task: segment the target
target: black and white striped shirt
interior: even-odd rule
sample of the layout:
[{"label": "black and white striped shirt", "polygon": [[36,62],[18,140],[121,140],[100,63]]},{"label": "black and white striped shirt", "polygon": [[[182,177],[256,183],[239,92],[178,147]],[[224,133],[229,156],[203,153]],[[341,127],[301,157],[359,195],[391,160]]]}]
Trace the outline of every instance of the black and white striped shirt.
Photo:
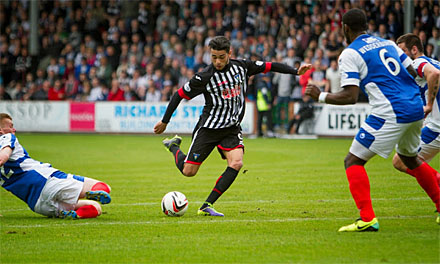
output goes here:
[{"label": "black and white striped shirt", "polygon": [[177,91],[180,97],[189,100],[198,95],[203,94],[205,99],[205,105],[199,123],[201,127],[214,129],[225,128],[239,125],[243,118],[245,111],[245,94],[247,89],[249,76],[269,71],[271,67],[271,62],[239,60],[231,59],[221,72],[215,68],[212,64],[208,66],[201,72],[194,75],[193,78]]}]

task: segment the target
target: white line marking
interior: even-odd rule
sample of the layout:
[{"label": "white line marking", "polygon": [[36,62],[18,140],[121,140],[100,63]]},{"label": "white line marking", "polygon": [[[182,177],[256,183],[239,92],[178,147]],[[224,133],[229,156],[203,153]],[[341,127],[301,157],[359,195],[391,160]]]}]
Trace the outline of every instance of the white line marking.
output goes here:
[{"label": "white line marking", "polygon": [[[291,203],[295,204],[295,201],[289,200],[252,200],[250,201],[221,201],[220,204],[246,204],[250,203],[254,204],[275,203]],[[373,198],[372,201],[416,201],[425,200],[429,201],[429,197],[411,197],[409,198]],[[107,207],[130,206],[149,206],[160,205],[160,201],[156,202],[133,203],[125,204],[113,203],[103,206]],[[353,202],[353,199],[320,199],[318,200],[311,200],[309,201],[301,200],[310,203],[324,203],[347,202]],[[0,209],[0,212],[3,213],[18,211],[25,211],[30,210],[27,208],[14,208],[10,209]],[[190,201],[191,204],[201,204],[205,201]]]},{"label": "white line marking", "polygon": [[[226,223],[256,223],[273,222],[282,223],[287,222],[316,221],[353,220],[353,217],[337,217],[333,218],[329,217],[321,218],[296,218],[274,219],[232,219],[218,218],[204,217],[203,216],[204,220],[187,220],[180,218],[176,221],[167,221],[168,217],[164,216],[164,221],[150,221],[128,222],[121,221],[115,222],[80,222],[84,220],[75,220],[75,222],[68,220],[64,223],[56,223],[32,225],[3,225],[1,229],[10,228],[33,228],[56,227],[79,226],[96,226],[119,225],[158,225],[181,224]],[[434,217],[431,215],[422,215],[418,216],[385,216],[378,218],[381,219],[411,219],[430,218]]]}]

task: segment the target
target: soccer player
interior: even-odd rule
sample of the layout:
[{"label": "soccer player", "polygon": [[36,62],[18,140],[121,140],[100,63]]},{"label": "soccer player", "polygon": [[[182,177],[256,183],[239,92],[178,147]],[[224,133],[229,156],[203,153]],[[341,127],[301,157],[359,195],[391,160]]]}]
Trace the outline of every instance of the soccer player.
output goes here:
[{"label": "soccer player", "polygon": [[418,182],[435,204],[438,211],[440,207],[440,191],[436,178],[436,171],[426,163],[417,158],[417,153],[424,116],[423,105],[418,87],[410,73],[416,74],[411,65],[411,59],[393,42],[366,34],[367,26],[366,16],[361,9],[351,9],[343,15],[343,29],[346,40],[349,45],[341,54],[339,58],[342,91],[334,94],[322,92],[315,85],[308,85],[305,92],[318,102],[340,105],[352,104],[356,103],[360,88],[367,94],[372,110],[357,134],[344,161],[350,191],[360,212],[360,219],[356,220],[353,224],[341,227],[339,232],[379,231],[379,223],[374,213],[371,201],[369,180],[364,167],[365,163],[377,154],[385,158],[392,152],[394,148],[403,162],[414,174]]},{"label": "soccer player", "polygon": [[[409,33],[398,38],[396,42],[401,49],[413,60],[412,66],[416,70],[417,74],[415,79],[421,90],[423,103],[425,104],[425,113],[426,117],[425,121],[425,125],[421,133],[421,147],[418,154],[419,158],[428,163],[440,152],[440,114],[439,110],[440,106],[440,94],[438,91],[440,83],[440,62],[428,57],[423,54],[423,43],[417,35]],[[414,176],[414,174],[403,163],[397,154],[393,157],[393,164],[396,169]],[[437,179],[440,186],[440,174],[437,172]]]},{"label": "soccer player", "polygon": [[189,100],[200,94],[204,94],[205,102],[203,112],[193,132],[191,144],[187,156],[180,150],[181,138],[177,136],[171,139],[164,139],[163,144],[173,153],[175,164],[182,174],[189,177],[196,175],[202,163],[208,156],[216,146],[223,159],[227,159],[227,168],[218,179],[214,187],[205,202],[198,211],[198,215],[217,216],[225,216],[221,213],[216,211],[213,207],[214,202],[228,189],[235,179],[243,164],[244,147],[240,124],[245,112],[245,96],[248,78],[252,75],[271,71],[290,74],[304,74],[312,65],[303,65],[297,70],[292,67],[280,63],[270,62],[239,60],[231,59],[230,41],[225,36],[216,36],[209,42],[212,64],[206,67],[203,71],[196,74],[172,96],[162,120],[157,123],[154,128],[154,133],[159,134],[164,132],[173,113],[183,98]]},{"label": "soccer player", "polygon": [[[37,213],[50,217],[57,217],[71,219],[90,218],[94,218],[100,215],[102,211],[101,207],[99,203],[106,204],[111,201],[110,192],[110,186],[105,183],[89,178],[65,173],[54,168],[50,164],[37,161],[31,158],[26,151],[21,145],[15,135],[15,130],[11,116],[5,113],[0,113],[0,185],[28,204],[31,210]],[[85,198],[87,199],[77,200],[80,198]]]}]

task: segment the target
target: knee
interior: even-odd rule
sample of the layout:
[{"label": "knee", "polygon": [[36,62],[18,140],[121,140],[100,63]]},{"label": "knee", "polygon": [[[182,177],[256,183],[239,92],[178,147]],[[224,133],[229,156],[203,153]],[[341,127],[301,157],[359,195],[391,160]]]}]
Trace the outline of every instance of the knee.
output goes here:
[{"label": "knee", "polygon": [[238,171],[242,168],[243,164],[243,161],[241,160],[235,160],[237,161],[233,161],[229,164],[229,168],[230,167]]},{"label": "knee", "polygon": [[98,213],[98,217],[99,216],[102,214],[102,210],[101,205],[97,202],[93,201],[91,201],[95,203],[91,204],[95,207]]},{"label": "knee", "polygon": [[354,164],[352,163],[350,157],[347,155],[344,160],[344,166],[346,170],[348,168],[352,165]]},{"label": "knee", "polygon": [[398,154],[395,154],[393,158],[392,163],[394,167],[394,168],[400,171],[404,171],[406,170],[406,166],[403,163]]},{"label": "knee", "polygon": [[197,172],[198,171],[194,170],[184,168],[182,171],[182,173],[184,176],[191,177],[195,176]]}]

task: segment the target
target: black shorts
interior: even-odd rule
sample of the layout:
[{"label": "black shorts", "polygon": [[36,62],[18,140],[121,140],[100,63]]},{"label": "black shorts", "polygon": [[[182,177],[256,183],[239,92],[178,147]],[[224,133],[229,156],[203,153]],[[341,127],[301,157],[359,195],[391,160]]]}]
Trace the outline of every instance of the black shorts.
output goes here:
[{"label": "black shorts", "polygon": [[218,129],[196,128],[193,133],[191,145],[188,152],[185,162],[193,164],[200,165],[210,154],[216,146],[223,159],[227,159],[226,158],[223,153],[224,150],[229,151],[238,148],[244,148],[242,135],[240,126],[233,126],[233,127]]}]

